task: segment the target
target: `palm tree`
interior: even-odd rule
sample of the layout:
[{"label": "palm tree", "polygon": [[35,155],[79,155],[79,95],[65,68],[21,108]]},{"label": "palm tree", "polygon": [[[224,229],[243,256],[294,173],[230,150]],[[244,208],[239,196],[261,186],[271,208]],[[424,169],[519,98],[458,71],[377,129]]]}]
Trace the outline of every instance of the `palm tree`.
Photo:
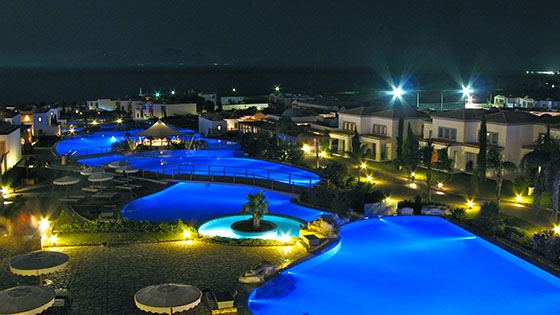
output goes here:
[{"label": "palm tree", "polygon": [[268,213],[268,209],[269,203],[268,201],[263,201],[268,197],[264,195],[262,191],[254,195],[248,194],[247,196],[248,202],[243,206],[241,210],[241,214],[249,214],[253,216],[253,229],[257,231],[260,227],[260,220],[264,215]]},{"label": "palm tree", "polygon": [[502,186],[504,173],[506,171],[513,171],[517,169],[516,165],[512,162],[504,160],[503,154],[494,149],[493,149],[488,152],[487,161],[487,168],[491,170],[496,177],[496,202],[499,208],[500,203]]},{"label": "palm tree", "polygon": [[352,151],[346,153],[349,157],[353,164],[358,165],[358,181],[360,180],[361,174],[361,164],[364,163],[367,156],[367,145],[361,145],[360,141],[359,140],[359,134],[360,133],[356,132],[352,139]]},{"label": "palm tree", "polygon": [[552,181],[552,219],[553,223],[557,223],[560,182],[560,140],[552,137],[551,138],[549,129],[547,129],[547,133],[542,138],[538,140],[535,150],[525,155],[520,164],[523,171],[526,172],[536,170],[534,198],[534,204],[538,204],[542,190],[546,190],[546,186]]}]

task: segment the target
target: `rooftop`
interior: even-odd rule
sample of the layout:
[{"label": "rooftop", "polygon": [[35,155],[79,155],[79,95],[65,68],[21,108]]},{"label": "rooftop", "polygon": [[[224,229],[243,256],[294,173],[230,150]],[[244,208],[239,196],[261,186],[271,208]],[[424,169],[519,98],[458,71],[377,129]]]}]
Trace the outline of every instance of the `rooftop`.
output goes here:
[{"label": "rooftop", "polygon": [[224,119],[219,115],[215,113],[205,112],[207,113],[203,113],[200,117],[206,119],[206,120],[215,121],[220,121]]},{"label": "rooftop", "polygon": [[3,135],[10,134],[21,127],[17,126],[16,126],[6,122],[0,121],[0,134]]},{"label": "rooftop", "polygon": [[518,124],[533,123],[538,121],[540,118],[527,112],[515,111],[500,111],[486,115],[487,122],[491,122],[509,124]]}]

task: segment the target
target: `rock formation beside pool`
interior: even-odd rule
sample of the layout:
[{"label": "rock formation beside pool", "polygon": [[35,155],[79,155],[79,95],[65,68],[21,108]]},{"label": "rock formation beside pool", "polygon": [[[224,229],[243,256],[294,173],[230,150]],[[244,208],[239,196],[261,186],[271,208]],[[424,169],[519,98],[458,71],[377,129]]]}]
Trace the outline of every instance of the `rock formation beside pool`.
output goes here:
[{"label": "rock formation beside pool", "polygon": [[307,248],[309,253],[322,248],[328,244],[338,240],[340,236],[340,227],[339,222],[341,223],[346,222],[338,218],[338,215],[323,215],[313,221],[308,223],[300,229],[300,233],[299,235],[302,242]]}]

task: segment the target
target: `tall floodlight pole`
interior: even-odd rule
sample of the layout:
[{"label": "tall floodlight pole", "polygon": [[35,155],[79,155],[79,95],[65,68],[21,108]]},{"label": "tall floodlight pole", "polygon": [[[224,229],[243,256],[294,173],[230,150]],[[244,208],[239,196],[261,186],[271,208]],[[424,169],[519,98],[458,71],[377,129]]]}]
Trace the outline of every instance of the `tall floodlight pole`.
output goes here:
[{"label": "tall floodlight pole", "polygon": [[441,100],[440,111],[443,111],[443,106],[444,98],[443,91],[441,91]]}]

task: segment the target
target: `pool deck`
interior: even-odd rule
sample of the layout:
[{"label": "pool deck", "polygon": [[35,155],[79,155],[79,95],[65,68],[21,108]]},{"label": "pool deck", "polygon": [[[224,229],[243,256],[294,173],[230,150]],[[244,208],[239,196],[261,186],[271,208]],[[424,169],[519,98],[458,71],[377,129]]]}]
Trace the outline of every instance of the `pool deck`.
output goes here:
[{"label": "pool deck", "polygon": [[[203,290],[209,288],[215,291],[236,289],[241,292],[244,288],[237,283],[238,276],[247,271],[263,260],[267,260],[277,265],[283,264],[286,259],[296,259],[306,253],[300,246],[293,246],[287,251],[282,247],[240,247],[193,241],[192,245],[182,242],[171,242],[103,247],[95,246],[81,246],[50,248],[68,254],[70,258],[68,266],[62,271],[44,276],[57,288],[66,288],[69,292],[70,307],[69,314],[146,314],[135,307],[133,296],[136,291],[148,285],[170,282],[192,284]],[[37,284],[37,277],[23,277],[12,274],[9,270],[9,259],[16,253],[10,252],[10,256],[3,256],[0,249],[0,265],[4,266],[0,271],[0,290],[18,285]],[[180,314],[211,314],[210,306],[204,296],[201,304],[194,309]],[[251,314],[241,304],[238,314]]]}]

